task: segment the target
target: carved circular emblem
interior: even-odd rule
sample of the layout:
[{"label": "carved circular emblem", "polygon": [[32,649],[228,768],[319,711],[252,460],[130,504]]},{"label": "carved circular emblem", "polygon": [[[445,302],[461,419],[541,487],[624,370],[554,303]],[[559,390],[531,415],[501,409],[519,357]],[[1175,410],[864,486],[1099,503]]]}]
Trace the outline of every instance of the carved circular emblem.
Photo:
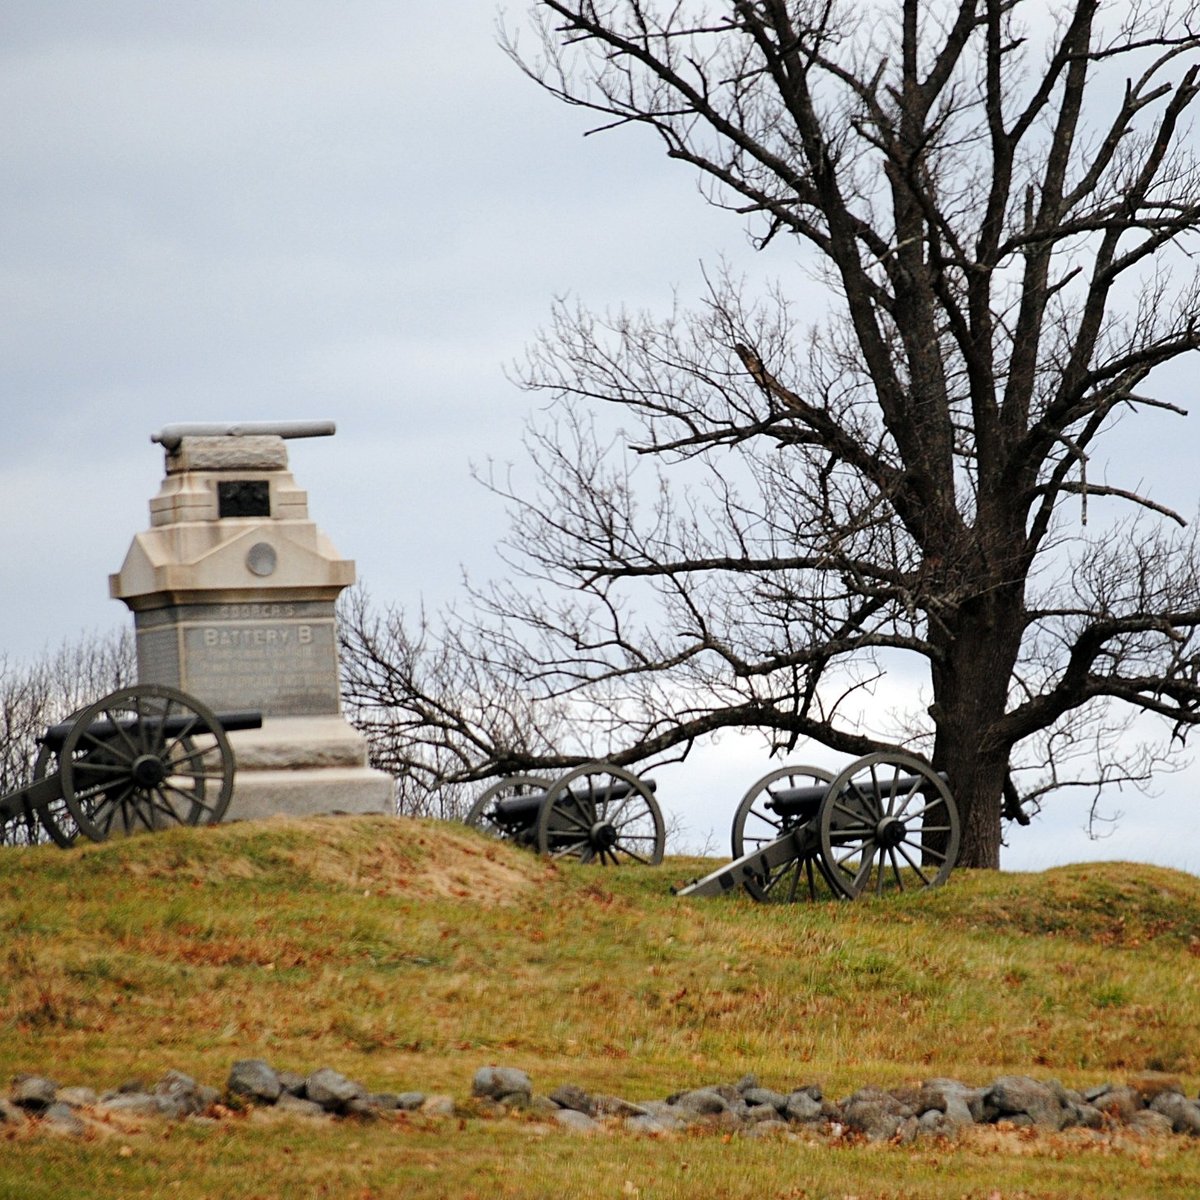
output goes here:
[{"label": "carved circular emblem", "polygon": [[246,555],[246,564],[249,570],[254,574],[261,577],[269,576],[275,571],[277,564],[277,553],[273,546],[264,542],[259,542],[250,547]]}]

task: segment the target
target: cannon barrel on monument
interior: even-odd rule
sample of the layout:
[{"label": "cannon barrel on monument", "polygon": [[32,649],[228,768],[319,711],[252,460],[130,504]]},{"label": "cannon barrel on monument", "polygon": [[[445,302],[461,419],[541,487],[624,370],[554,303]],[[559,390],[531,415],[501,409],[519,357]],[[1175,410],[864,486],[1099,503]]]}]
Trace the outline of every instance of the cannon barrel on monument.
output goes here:
[{"label": "cannon barrel on monument", "polygon": [[175,452],[185,437],[248,437],[269,436],[292,439],[335,435],[337,426],[333,420],[301,420],[299,421],[212,423],[179,423],[168,425],[150,437],[151,441],[162,445],[170,452]]}]

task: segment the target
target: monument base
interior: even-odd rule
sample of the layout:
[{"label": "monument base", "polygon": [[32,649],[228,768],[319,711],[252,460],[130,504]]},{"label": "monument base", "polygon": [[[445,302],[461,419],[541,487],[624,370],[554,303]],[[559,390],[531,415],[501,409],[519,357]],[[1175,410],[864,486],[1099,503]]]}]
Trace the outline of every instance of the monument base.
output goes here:
[{"label": "monument base", "polygon": [[265,718],[261,729],[237,731],[229,734],[237,765],[232,798],[224,820],[257,820],[276,815],[306,816],[338,813],[355,814],[394,814],[394,780],[387,773],[368,767],[366,740],[340,716]]}]

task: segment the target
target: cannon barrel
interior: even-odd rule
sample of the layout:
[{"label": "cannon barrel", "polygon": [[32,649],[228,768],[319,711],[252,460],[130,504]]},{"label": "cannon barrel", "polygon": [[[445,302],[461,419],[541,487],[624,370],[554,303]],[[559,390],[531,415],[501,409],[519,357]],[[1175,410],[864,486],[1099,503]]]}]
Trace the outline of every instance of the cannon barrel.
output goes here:
[{"label": "cannon barrel", "polygon": [[765,802],[767,807],[779,813],[794,814],[818,805],[827,792],[827,785],[816,785],[804,787],[768,790],[769,799]]},{"label": "cannon barrel", "polygon": [[[769,792],[770,797],[765,806],[778,813],[794,815],[816,807],[828,792],[827,784],[796,788],[787,788]],[[917,776],[909,776],[887,781],[882,791],[882,795],[905,795],[913,791],[923,791],[932,786],[927,779]],[[864,787],[860,781],[854,789],[861,793],[865,792],[881,797],[881,789],[878,785],[874,787]],[[842,794],[847,794],[852,789],[846,788]],[[941,772],[941,778],[945,781],[946,775]]]},{"label": "cannon barrel", "polygon": [[[534,792],[522,795],[507,797],[496,802],[495,809],[496,816],[503,821],[520,821],[527,817],[535,819],[549,792]],[[602,804],[627,797],[635,788],[626,782],[618,782],[608,786],[584,792],[569,791],[564,798],[587,799]],[[643,786],[652,793],[656,790],[656,781],[644,779]]]},{"label": "cannon barrel", "polygon": [[[157,717],[153,716],[125,718],[117,721],[105,720],[94,722],[87,728],[87,736],[102,741],[111,740],[119,732],[128,733],[138,729],[172,738],[208,730],[207,724],[197,713]],[[262,728],[262,713],[256,710],[242,710],[215,714],[217,721],[225,731]],[[69,721],[49,726],[38,740],[53,750],[61,751],[67,738],[75,727],[75,723]]]},{"label": "cannon barrel", "polygon": [[169,453],[175,453],[184,437],[224,437],[275,436],[287,439],[333,435],[337,431],[333,420],[308,420],[304,421],[276,422],[199,423],[182,423],[169,425],[151,436],[151,441],[161,444]]}]

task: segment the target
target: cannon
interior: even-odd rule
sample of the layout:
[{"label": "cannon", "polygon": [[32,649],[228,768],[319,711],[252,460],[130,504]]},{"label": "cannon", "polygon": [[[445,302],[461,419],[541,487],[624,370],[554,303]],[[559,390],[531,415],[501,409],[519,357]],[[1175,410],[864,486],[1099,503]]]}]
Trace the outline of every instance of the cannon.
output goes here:
[{"label": "cannon", "polygon": [[961,830],[957,810],[944,778],[922,760],[908,754],[885,752],[863,756],[837,774],[810,766],[782,767],[757,780],[741,801],[734,818],[732,836],[734,862],[673,891],[680,896],[714,895],[741,886],[758,901],[792,903],[805,891],[810,899],[852,899],[869,891],[878,894],[941,885],[949,875],[957,857]]},{"label": "cannon", "polygon": [[222,819],[231,798],[235,764],[226,731],[261,727],[260,712],[244,711],[215,714],[197,700],[176,689],[157,685],[138,685],[116,691],[46,729],[39,742],[32,783],[0,798],[0,844],[30,844],[49,840],[68,848],[82,834],[95,842],[112,836],[179,825],[215,824]]},{"label": "cannon", "polygon": [[625,863],[660,864],[665,843],[664,823],[654,795],[655,785],[611,764],[592,762],[576,767],[555,780],[533,775],[519,775],[502,779],[482,792],[465,819],[465,823],[501,839],[529,847],[556,859],[615,866]]},{"label": "cannon", "polygon": [[177,451],[184,437],[232,437],[274,436],[289,439],[295,439],[333,435],[336,431],[336,424],[330,420],[311,420],[307,421],[219,423],[185,423],[169,425],[151,436],[151,442],[161,444],[170,454]]}]

